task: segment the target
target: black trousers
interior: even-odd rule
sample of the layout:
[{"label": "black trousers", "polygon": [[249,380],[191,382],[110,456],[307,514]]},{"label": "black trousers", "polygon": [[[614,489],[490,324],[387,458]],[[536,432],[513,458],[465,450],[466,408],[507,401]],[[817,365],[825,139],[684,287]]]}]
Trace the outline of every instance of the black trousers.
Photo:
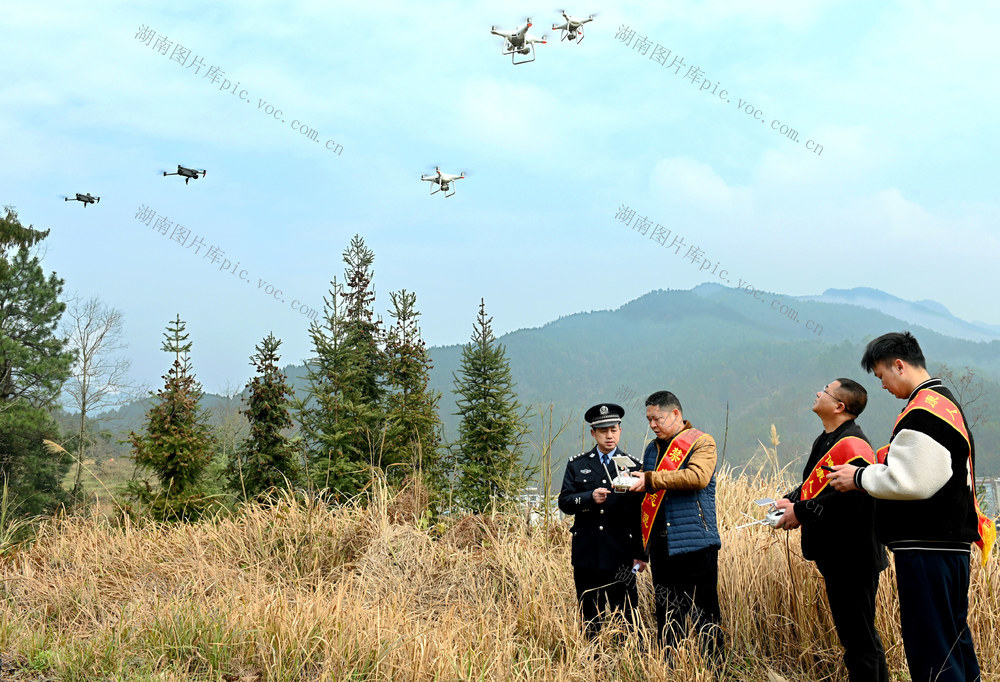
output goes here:
[{"label": "black trousers", "polygon": [[915,550],[894,552],[904,650],[912,682],[974,682],[980,679],[980,670],[967,622],[970,579],[970,555],[964,553]]},{"label": "black trousers", "polygon": [[601,628],[606,615],[615,610],[619,611],[627,622],[632,622],[633,608],[638,602],[637,583],[630,563],[611,570],[604,570],[593,568],[574,567],[574,576],[577,597],[589,636],[595,636]]},{"label": "black trousers", "polygon": [[851,682],[890,682],[883,645],[875,625],[876,597],[879,581],[879,572],[873,569],[868,571],[840,565],[827,561],[817,561],[817,566],[823,576],[837,634],[844,649],[844,662]]},{"label": "black trousers", "polygon": [[659,641],[664,646],[672,646],[686,634],[686,621],[690,618],[700,638],[704,654],[715,659],[723,652],[724,636],[721,626],[721,613],[718,595],[718,548],[712,548],[671,556],[667,552],[667,542],[655,536],[650,540],[650,564],[654,589],[654,605]]}]

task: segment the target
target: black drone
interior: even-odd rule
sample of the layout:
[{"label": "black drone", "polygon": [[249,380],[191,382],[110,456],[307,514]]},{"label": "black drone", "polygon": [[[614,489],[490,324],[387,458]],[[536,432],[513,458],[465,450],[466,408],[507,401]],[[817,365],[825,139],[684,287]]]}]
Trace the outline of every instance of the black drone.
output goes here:
[{"label": "black drone", "polygon": [[90,195],[90,193],[84,194],[76,193],[74,198],[64,197],[64,201],[69,201],[73,200],[82,202],[85,208],[88,204],[92,204],[100,201],[100,197],[95,197]]},{"label": "black drone", "polygon": [[203,177],[207,174],[207,170],[197,170],[177,165],[177,172],[173,173],[163,172],[163,176],[174,175],[184,176],[185,180],[185,185],[189,183],[190,179],[198,179],[200,176]]}]

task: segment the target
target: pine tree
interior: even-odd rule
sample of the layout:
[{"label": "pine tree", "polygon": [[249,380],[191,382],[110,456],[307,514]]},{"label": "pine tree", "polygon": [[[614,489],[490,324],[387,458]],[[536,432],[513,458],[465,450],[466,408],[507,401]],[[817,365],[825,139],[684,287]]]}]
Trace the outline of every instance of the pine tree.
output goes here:
[{"label": "pine tree", "polygon": [[370,479],[372,467],[379,466],[383,441],[385,356],[381,346],[382,338],[381,321],[375,319],[373,309],[375,295],[372,283],[373,253],[356,234],[344,253],[346,288],[332,282],[329,297],[324,299],[324,320],[311,323],[310,332],[315,355],[307,363],[309,397],[297,405],[303,440],[306,445],[310,479],[317,487],[330,489],[337,498],[359,493]]},{"label": "pine tree", "polygon": [[297,450],[283,431],[293,425],[288,411],[291,393],[284,374],[279,368],[277,350],[282,342],[270,334],[256,348],[251,360],[257,370],[257,375],[247,385],[248,392],[247,409],[242,410],[250,425],[250,433],[237,450],[230,464],[230,487],[245,499],[251,499],[273,488],[293,487],[299,483],[299,456]]},{"label": "pine tree", "polygon": [[154,404],[147,413],[146,427],[142,435],[131,432],[129,438],[135,463],[144,470],[151,470],[159,481],[159,490],[154,490],[146,483],[133,482],[129,492],[159,520],[185,520],[195,518],[204,511],[208,503],[203,487],[202,474],[213,458],[215,442],[200,404],[202,391],[192,372],[188,356],[191,346],[184,323],[179,316],[167,328],[162,350],[176,355],[172,367],[164,377],[165,385],[156,396]]},{"label": "pine tree", "polygon": [[460,423],[455,465],[459,474],[455,494],[459,506],[474,512],[484,512],[493,505],[506,506],[521,492],[528,478],[528,472],[522,461],[524,440],[528,427],[517,396],[504,346],[496,341],[491,328],[492,318],[485,315],[485,304],[482,300],[471,341],[463,347],[458,375],[453,375]]},{"label": "pine tree", "polygon": [[[58,428],[51,414],[73,361],[73,353],[67,350],[66,341],[55,332],[66,305],[58,301],[64,282],[53,273],[46,279],[39,258],[30,255],[29,248],[49,233],[21,225],[14,210],[7,208],[6,214],[0,221],[0,485],[6,482],[11,508],[19,514],[36,514],[51,510],[69,500],[60,483],[71,465],[72,458],[66,452],[50,456],[43,448],[42,439],[58,439]],[[9,260],[10,249],[16,249]]]},{"label": "pine tree", "polygon": [[[383,461],[390,479],[398,481],[406,471],[415,470],[433,488],[443,484],[439,459],[439,435],[441,424],[436,411],[440,393],[429,389],[431,362],[417,325],[416,294],[404,290],[389,293],[393,308],[389,314],[394,321],[387,335],[386,351],[387,363],[386,434]],[[407,466],[389,468],[389,464],[403,464]]]},{"label": "pine tree", "polygon": [[26,227],[21,224],[15,210],[10,206],[4,206],[5,215],[0,218],[0,279],[5,279],[10,271],[11,265],[7,258],[7,252],[11,249],[29,249],[48,236],[49,230],[40,231],[35,229],[30,225]]}]

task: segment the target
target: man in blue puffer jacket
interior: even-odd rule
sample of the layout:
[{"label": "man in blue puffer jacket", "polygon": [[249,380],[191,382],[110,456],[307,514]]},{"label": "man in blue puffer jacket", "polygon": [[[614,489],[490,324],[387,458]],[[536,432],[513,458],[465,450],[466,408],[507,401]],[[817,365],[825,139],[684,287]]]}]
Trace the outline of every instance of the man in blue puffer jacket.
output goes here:
[{"label": "man in blue puffer jacket", "polygon": [[654,587],[656,620],[661,643],[665,646],[672,646],[683,633],[685,621],[690,617],[700,636],[706,653],[713,658],[722,653],[723,639],[718,592],[718,554],[721,544],[716,521],[715,492],[716,445],[712,436],[696,429],[684,419],[679,399],[669,391],[658,391],[645,400],[647,420],[656,437],[645,449],[642,473],[632,474],[638,478],[631,490],[646,493],[643,503],[641,524],[644,543],[648,549]]}]

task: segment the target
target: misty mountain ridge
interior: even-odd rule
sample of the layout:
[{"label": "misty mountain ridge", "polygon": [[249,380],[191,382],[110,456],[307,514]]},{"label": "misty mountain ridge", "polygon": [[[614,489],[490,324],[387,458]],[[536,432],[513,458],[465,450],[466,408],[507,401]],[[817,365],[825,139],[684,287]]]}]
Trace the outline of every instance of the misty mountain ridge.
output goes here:
[{"label": "misty mountain ridge", "polygon": [[955,316],[942,304],[933,300],[907,301],[877,289],[865,287],[857,287],[850,289],[828,289],[819,296],[798,297],[799,300],[812,300],[833,303],[843,303],[878,310],[908,323],[922,326],[952,337],[974,341],[987,341],[1000,340],[1000,325],[991,325],[986,323],[965,321]]}]

